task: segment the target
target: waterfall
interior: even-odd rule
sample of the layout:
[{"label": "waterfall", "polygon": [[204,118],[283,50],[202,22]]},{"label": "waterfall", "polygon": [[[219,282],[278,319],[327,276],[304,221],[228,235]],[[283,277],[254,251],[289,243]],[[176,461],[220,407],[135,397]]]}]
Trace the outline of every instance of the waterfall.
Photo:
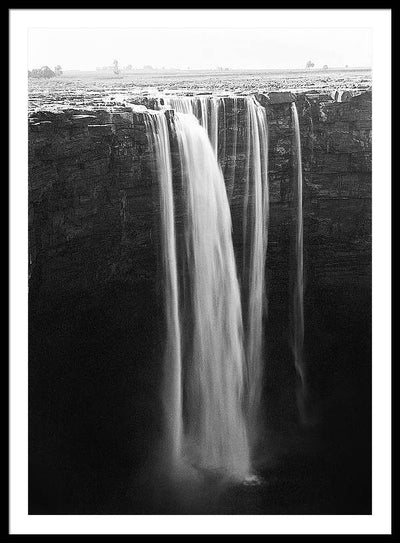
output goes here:
[{"label": "waterfall", "polygon": [[183,428],[182,415],[182,379],[181,334],[179,314],[178,285],[175,225],[170,144],[167,120],[163,111],[153,112],[149,110],[144,117],[147,127],[147,133],[154,152],[156,162],[160,199],[160,239],[162,258],[162,274],[163,278],[166,333],[164,357],[164,384],[163,397],[164,405],[167,447],[171,454],[171,463],[174,467],[179,463],[182,453]]},{"label": "waterfall", "polygon": [[[263,367],[263,318],[266,308],[265,283],[265,265],[267,242],[269,210],[268,169],[268,140],[266,110],[251,95],[244,99],[246,114],[246,158],[244,182],[243,233],[243,268],[241,282],[245,334],[244,340],[246,363],[245,370],[245,401],[249,433],[255,438],[262,389]],[[206,96],[194,97],[182,97],[176,96],[169,99],[170,106],[181,112],[194,114],[208,133],[217,158],[218,156],[218,125],[220,104],[223,104],[222,128],[229,128],[228,151],[230,161],[225,170],[225,181],[228,199],[231,200],[234,188],[236,171],[236,159],[238,144],[238,97],[231,97],[232,106],[229,110],[229,124],[226,115],[225,101],[220,98]],[[224,148],[227,140],[223,140]]]},{"label": "waterfall", "polygon": [[[162,110],[149,116],[155,141],[156,159],[159,164],[162,212],[162,230],[166,315],[170,315],[172,322],[167,328],[165,388],[167,427],[175,459],[185,459],[196,467],[219,471],[242,480],[250,475],[250,450],[256,442],[263,375],[263,317],[266,309],[265,272],[269,210],[268,175],[268,140],[266,110],[251,96],[243,98],[246,122],[245,141],[240,141],[240,147],[246,154],[243,174],[244,190],[243,219],[243,268],[239,286],[231,234],[232,226],[228,199],[229,195],[218,161],[218,152],[229,148],[231,161],[227,173],[233,188],[238,140],[238,98],[232,98],[233,107],[230,111],[222,98],[206,96],[170,96],[164,99],[165,107],[174,109],[173,125],[178,147],[182,181],[182,199],[184,203],[184,243],[176,255],[173,209],[171,161],[166,118]],[[218,146],[219,128],[223,133],[223,139]],[[226,142],[226,129],[229,125],[230,137]],[[179,296],[182,300],[179,318]],[[177,268],[182,271],[177,279]]]},{"label": "waterfall", "polygon": [[297,109],[294,101],[291,106],[292,118],[294,129],[294,151],[295,173],[295,196],[297,204],[296,226],[295,249],[295,271],[293,289],[293,315],[292,338],[292,347],[296,371],[300,382],[300,386],[297,393],[299,412],[301,419],[305,421],[304,404],[304,400],[306,392],[306,387],[304,361],[303,355],[304,337],[304,312],[303,293],[304,289],[303,276],[303,196],[302,162],[301,153],[301,142],[298,115]]},{"label": "waterfall", "polygon": [[244,479],[250,474],[250,455],[243,409],[244,362],[241,302],[231,235],[231,219],[224,181],[209,138],[194,116],[182,113],[175,113],[175,125],[181,160],[187,219],[185,227],[187,268],[189,272],[191,319],[187,319],[185,332],[190,340],[185,362],[188,366],[186,371],[187,403],[185,409],[188,449],[188,455],[197,467],[223,472],[233,478]]},{"label": "waterfall", "polygon": [[266,256],[269,212],[268,165],[268,146],[266,113],[264,108],[256,102],[253,96],[245,99],[247,120],[247,153],[244,206],[243,213],[243,262],[242,285],[247,304],[244,308],[245,320],[245,343],[247,378],[246,383],[247,414],[250,431],[254,440],[262,389],[262,382],[264,361],[263,356],[263,315],[266,309],[265,282],[265,262]]}]

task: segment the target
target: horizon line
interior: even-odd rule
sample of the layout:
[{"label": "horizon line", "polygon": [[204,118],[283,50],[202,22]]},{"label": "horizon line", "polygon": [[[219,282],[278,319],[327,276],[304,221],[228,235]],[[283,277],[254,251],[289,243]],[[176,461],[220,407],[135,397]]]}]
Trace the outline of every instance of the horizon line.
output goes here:
[{"label": "horizon line", "polygon": [[[221,66],[223,67],[196,67],[192,68],[166,67],[138,67],[127,70],[124,68],[120,68],[120,73],[147,72],[182,71],[184,72],[203,71],[214,71],[218,72],[229,71],[275,71],[286,70],[307,71],[311,72],[321,70],[327,71],[328,70],[372,70],[372,66],[360,66],[340,65],[342,66],[315,67],[310,68],[302,67],[291,67],[269,68],[262,67],[252,68]],[[103,71],[107,71],[108,67],[112,72],[112,65],[108,66],[100,66],[93,68],[73,68],[63,69],[63,73],[70,72],[90,72],[97,73]],[[47,64],[43,64],[43,65],[30,68],[27,70],[32,70],[39,69],[46,66],[50,68]]]}]

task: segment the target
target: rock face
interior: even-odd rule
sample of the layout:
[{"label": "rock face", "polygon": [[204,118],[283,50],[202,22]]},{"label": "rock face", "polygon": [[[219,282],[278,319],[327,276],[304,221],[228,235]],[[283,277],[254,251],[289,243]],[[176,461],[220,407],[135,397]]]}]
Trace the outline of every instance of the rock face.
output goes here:
[{"label": "rock face", "polygon": [[[29,223],[30,363],[31,485],[33,512],[98,512],[92,496],[107,493],[115,480],[125,477],[133,462],[140,467],[148,440],[140,441],[144,426],[155,440],[161,433],[158,387],[161,376],[162,334],[161,286],[158,274],[158,191],[152,154],[147,140],[143,114],[124,106],[111,111],[73,109],[56,113],[34,112],[29,119]],[[269,129],[269,177],[271,206],[266,278],[269,304],[266,332],[266,392],[269,399],[265,408],[276,431],[294,417],[293,392],[278,393],[295,380],[287,334],[291,304],[289,282],[292,266],[295,207],[293,200],[293,130],[290,106],[295,98],[301,127],[304,191],[305,301],[306,350],[311,386],[319,400],[326,421],[332,421],[339,411],[339,422],[329,430],[341,440],[344,432],[354,432],[354,427],[345,423],[347,406],[366,429],[357,446],[368,448],[369,427],[362,410],[369,409],[371,246],[371,93],[367,92],[336,103],[329,95],[276,93],[256,97],[266,107]],[[245,150],[235,143],[233,100],[225,97],[226,122],[218,137],[226,152],[221,164],[231,196],[234,244],[240,270],[241,228]],[[237,134],[244,131],[244,102],[237,99]],[[79,470],[86,470],[86,494],[79,481]],[[63,499],[52,486],[53,477],[64,490]],[[95,477],[100,469],[110,474],[99,482]]]},{"label": "rock face", "polygon": [[[133,280],[154,275],[154,206],[157,201],[157,188],[142,114],[126,111],[110,113],[103,110],[86,112],[75,110],[58,113],[38,113],[29,120],[29,176],[30,274],[32,285],[54,297],[81,288],[93,288],[112,279]],[[324,101],[301,94],[297,98],[302,140],[305,218],[305,248],[309,265],[306,270],[321,281],[341,285],[345,280],[369,286],[371,170],[371,93],[364,93],[346,102]],[[292,144],[293,132],[290,113],[291,93],[270,93],[267,108],[269,128],[269,177],[271,200],[270,266],[274,264],[275,244],[281,245],[285,228],[285,218],[290,216],[292,196]],[[229,98],[226,102],[226,156],[223,167],[228,186],[232,181],[232,163],[236,178],[233,210],[237,201],[240,213],[242,191],[240,184],[246,151],[236,146],[236,156],[231,155],[234,124],[230,121]],[[239,99],[238,132],[245,122]],[[277,94],[282,96],[277,100],[270,98]]]},{"label": "rock face", "polygon": [[[303,176],[304,188],[304,231],[307,279],[317,281],[322,288],[329,285],[340,285],[342,289],[351,284],[368,288],[370,280],[371,202],[371,93],[365,93],[345,103],[325,102],[301,96],[296,101],[299,114],[302,143]],[[282,241],[282,222],[291,209],[293,180],[291,151],[293,132],[289,104],[267,108],[270,134],[270,186],[272,207],[271,216],[271,243]]]},{"label": "rock face", "polygon": [[[319,398],[327,412],[335,412],[359,410],[361,420],[366,412],[362,402],[369,406],[370,360],[371,260],[371,93],[367,92],[342,103],[316,97],[298,96],[296,101],[299,117],[302,142],[304,224],[305,336],[305,359],[310,387]],[[293,198],[293,162],[292,158],[293,132],[289,103],[267,107],[270,141],[269,173],[271,197],[271,209],[267,266],[267,275],[269,298],[269,317],[267,325],[271,348],[267,382],[283,387],[290,375],[284,368],[286,359],[291,357],[288,334],[282,323],[290,324],[292,307],[289,287],[294,259],[294,220],[296,208]],[[282,401],[271,391],[269,396],[275,405],[280,405],[282,414],[287,408],[287,399]],[[344,382],[351,383],[347,391]],[[358,399],[352,404],[351,395]]]},{"label": "rock face", "polygon": [[71,111],[60,114],[45,114],[30,124],[29,152],[30,188],[30,246],[31,280],[40,303],[45,301],[47,293],[51,298],[70,295],[76,289],[96,289],[102,284],[115,280],[139,280],[153,275],[155,258],[152,235],[154,216],[152,191],[155,181],[150,168],[149,153],[143,116],[129,112],[109,113],[102,111],[86,114]]}]

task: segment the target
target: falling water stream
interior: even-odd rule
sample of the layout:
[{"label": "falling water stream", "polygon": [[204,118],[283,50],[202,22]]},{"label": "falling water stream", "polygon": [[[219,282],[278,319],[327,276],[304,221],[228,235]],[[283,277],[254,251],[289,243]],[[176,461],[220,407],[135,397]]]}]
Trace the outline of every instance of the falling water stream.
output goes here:
[{"label": "falling water stream", "polygon": [[293,301],[293,315],[292,346],[295,366],[297,374],[299,378],[299,385],[297,391],[297,399],[300,418],[304,423],[306,419],[304,408],[304,401],[306,393],[306,386],[304,362],[303,350],[304,344],[304,291],[303,248],[303,185],[302,172],[301,141],[298,114],[295,102],[291,104],[292,120],[294,127],[294,147],[295,181],[296,214],[295,257],[295,270],[292,299]]},{"label": "falling water stream", "polygon": [[174,207],[172,183],[172,174],[170,144],[167,121],[164,112],[153,112],[149,110],[145,118],[148,136],[153,146],[157,169],[157,173],[160,189],[160,207],[162,266],[166,331],[164,359],[164,384],[163,397],[168,448],[171,454],[171,463],[174,467],[179,463],[182,453],[183,425],[182,416],[182,369],[181,346],[181,332],[179,315],[178,284]]},{"label": "falling water stream", "polygon": [[186,256],[190,277],[190,292],[192,312],[192,327],[189,331],[192,337],[190,353],[185,363],[189,365],[187,372],[188,379],[187,434],[189,455],[198,467],[219,471],[243,481],[250,473],[250,454],[242,405],[244,380],[244,359],[241,301],[231,234],[231,216],[223,177],[207,134],[192,114],[175,113],[175,125],[181,158],[183,182],[186,192],[187,223],[185,228],[186,240]]},{"label": "falling water stream", "polygon": [[243,239],[244,271],[241,282],[246,283],[247,305],[244,309],[245,319],[245,345],[247,374],[246,387],[246,406],[249,430],[254,442],[261,395],[264,360],[263,359],[263,315],[266,308],[265,283],[265,261],[266,257],[269,210],[269,198],[267,174],[268,170],[268,156],[267,125],[265,109],[252,97],[246,97],[246,107],[248,136],[247,141],[247,154],[246,183],[243,216]]}]

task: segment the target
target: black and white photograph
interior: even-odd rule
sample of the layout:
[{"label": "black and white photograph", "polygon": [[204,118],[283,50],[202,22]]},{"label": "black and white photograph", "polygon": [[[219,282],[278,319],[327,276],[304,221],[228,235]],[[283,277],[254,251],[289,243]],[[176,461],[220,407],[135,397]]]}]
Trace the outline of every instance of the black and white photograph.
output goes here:
[{"label": "black and white photograph", "polygon": [[11,407],[10,502],[13,533],[390,533],[390,121],[390,46],[391,10],[173,10],[11,10],[10,91],[11,340],[10,373]]}]

